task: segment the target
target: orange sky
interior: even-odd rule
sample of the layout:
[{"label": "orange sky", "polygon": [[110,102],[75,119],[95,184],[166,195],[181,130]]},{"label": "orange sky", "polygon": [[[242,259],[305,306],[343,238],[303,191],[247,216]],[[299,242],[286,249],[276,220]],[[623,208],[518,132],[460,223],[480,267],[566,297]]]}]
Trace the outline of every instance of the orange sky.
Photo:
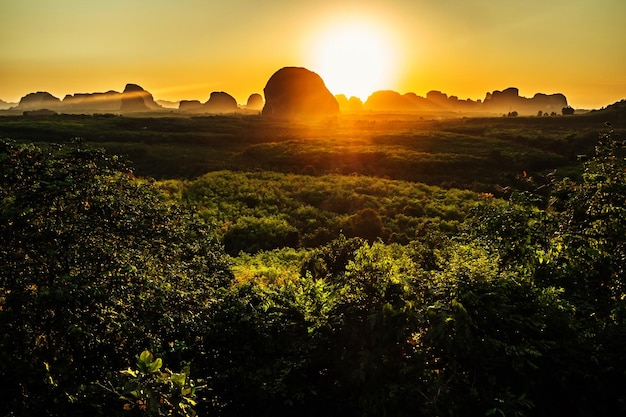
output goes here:
[{"label": "orange sky", "polygon": [[212,91],[227,91],[243,104],[251,93],[261,92],[271,74],[283,66],[303,66],[320,73],[333,93],[359,94],[363,99],[376,88],[424,94],[433,89],[463,98],[482,99],[487,91],[517,86],[521,95],[562,92],[576,108],[598,108],[626,97],[626,0],[527,0],[521,1],[465,0],[309,1],[291,0],[287,1],[127,0],[90,1],[78,0],[0,0],[0,100],[17,101],[28,92],[47,91],[60,98],[78,92],[121,91],[126,83],[138,83],[159,99],[195,99],[206,101]]}]

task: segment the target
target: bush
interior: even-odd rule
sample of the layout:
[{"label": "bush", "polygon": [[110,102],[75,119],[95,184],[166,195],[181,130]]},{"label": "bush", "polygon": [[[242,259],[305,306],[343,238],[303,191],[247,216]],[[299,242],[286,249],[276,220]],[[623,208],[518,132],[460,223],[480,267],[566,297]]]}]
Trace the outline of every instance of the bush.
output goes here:
[{"label": "bush", "polygon": [[77,145],[60,148],[18,144],[2,140],[0,149],[0,377],[7,383],[0,394],[0,415],[76,415],[111,412],[97,395],[92,397],[93,382],[104,379],[110,371],[123,368],[134,353],[149,348],[161,353],[175,345],[192,347],[196,328],[207,320],[216,289],[227,284],[231,278],[222,250],[207,227],[177,207],[165,204],[159,191],[149,183],[137,181],[121,161],[102,152]]},{"label": "bush", "polygon": [[282,247],[298,247],[299,235],[298,231],[285,220],[277,216],[271,216],[262,218],[246,217],[240,218],[230,227],[224,236],[224,245],[227,253],[234,256],[241,252],[254,253],[264,250],[270,250]]},{"label": "bush", "polygon": [[390,235],[390,231],[384,227],[380,214],[377,211],[370,208],[366,208],[361,210],[349,217],[344,226],[344,231],[347,237],[359,237],[365,239],[369,242],[372,243],[378,239],[382,239],[383,241],[387,241]]}]

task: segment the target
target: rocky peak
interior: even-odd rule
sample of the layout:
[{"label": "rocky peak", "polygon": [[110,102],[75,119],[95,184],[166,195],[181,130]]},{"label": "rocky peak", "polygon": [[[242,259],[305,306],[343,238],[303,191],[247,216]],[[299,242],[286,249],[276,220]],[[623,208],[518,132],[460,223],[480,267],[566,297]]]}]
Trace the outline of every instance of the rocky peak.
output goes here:
[{"label": "rocky peak", "polygon": [[205,110],[210,113],[229,113],[236,112],[238,109],[237,103],[234,97],[227,93],[222,91],[218,91],[216,92],[212,92],[209,99],[204,106]]},{"label": "rocky peak", "polygon": [[260,94],[256,93],[252,93],[247,100],[246,109],[251,110],[256,110],[260,111],[263,109],[264,103],[263,97]]},{"label": "rocky peak", "polygon": [[23,97],[21,99],[16,109],[23,110],[55,109],[60,105],[61,101],[60,99],[47,92],[43,92],[39,91],[41,92],[30,93]]},{"label": "rocky peak", "polygon": [[138,85],[134,84],[127,84],[122,94],[120,110],[122,112],[142,112],[163,109],[154,100],[153,96]]},{"label": "rocky peak", "polygon": [[337,101],[327,88],[319,75],[307,69],[299,67],[286,67],[279,70],[272,75],[264,88],[265,104],[262,115],[281,117],[309,117],[335,115],[339,113],[339,105]]}]

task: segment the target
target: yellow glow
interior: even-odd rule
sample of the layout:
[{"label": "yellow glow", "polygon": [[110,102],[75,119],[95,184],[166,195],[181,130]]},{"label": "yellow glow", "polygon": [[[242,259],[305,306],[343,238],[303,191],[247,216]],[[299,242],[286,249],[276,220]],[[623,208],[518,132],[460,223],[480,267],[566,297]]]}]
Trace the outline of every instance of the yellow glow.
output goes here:
[{"label": "yellow glow", "polygon": [[379,28],[368,22],[361,21],[357,22],[343,23],[321,29],[323,33],[317,35],[312,49],[311,68],[321,76],[332,93],[358,97],[364,100],[374,91],[391,88],[398,64],[393,44],[388,35]]},{"label": "yellow glow", "polygon": [[159,99],[206,101],[212,91],[226,91],[243,104],[251,93],[261,93],[270,76],[283,66],[303,66],[321,75],[333,93],[351,95],[365,99],[375,90],[387,89],[424,95],[432,89],[462,98],[483,99],[488,92],[513,86],[529,97],[537,92],[566,94],[569,103],[578,108],[599,108],[626,98],[626,24],[626,0],[571,1],[567,0],[510,2],[478,1],[419,1],[399,0],[377,1],[274,1],[242,0],[227,2],[188,0],[181,2],[162,0],[107,0],[7,1],[2,2],[0,17],[0,99],[15,102],[30,92],[47,91],[60,98],[70,93],[122,90],[127,82],[139,84]]}]

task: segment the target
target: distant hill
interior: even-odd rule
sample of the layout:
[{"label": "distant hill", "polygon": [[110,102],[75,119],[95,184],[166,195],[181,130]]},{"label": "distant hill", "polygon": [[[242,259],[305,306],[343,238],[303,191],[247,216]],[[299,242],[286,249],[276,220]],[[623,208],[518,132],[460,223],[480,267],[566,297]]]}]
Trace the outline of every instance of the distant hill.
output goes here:
[{"label": "distant hill", "polygon": [[487,93],[482,106],[485,110],[504,113],[515,111],[522,115],[535,115],[539,112],[551,114],[553,113],[560,114],[564,108],[568,107],[567,98],[562,94],[558,93],[549,95],[541,93],[536,94],[531,98],[521,97],[517,88],[511,87],[501,91],[495,91],[491,93]]},{"label": "distant hill", "polygon": [[355,96],[347,97],[343,94],[334,95],[337,101],[342,112],[357,112],[363,110],[363,103],[361,99]]},{"label": "distant hill", "polygon": [[107,91],[109,92],[83,93],[76,93],[73,95],[66,95],[60,104],[61,110],[68,113],[103,113],[116,112],[120,111],[121,101],[121,93],[114,91]]},{"label": "distant hill", "polygon": [[18,103],[14,103],[3,101],[5,100],[0,100],[0,110],[4,110],[9,109],[16,106],[17,104]]},{"label": "distant hill", "polygon": [[155,111],[163,109],[162,107],[155,102],[152,95],[141,87],[135,84],[127,84],[121,96],[121,102],[120,111],[123,113]]},{"label": "distant hill", "polygon": [[192,112],[199,113],[203,111],[204,107],[202,103],[198,100],[180,100],[178,109],[182,112]]},{"label": "distant hill", "polygon": [[158,99],[157,98],[156,103],[165,108],[172,109],[178,109],[181,101],[177,101],[163,100]]},{"label": "distant hill", "polygon": [[61,100],[47,92],[36,92],[27,94],[26,96],[22,97],[16,109],[26,111],[47,109],[50,110],[55,110],[59,108],[61,103]]},{"label": "distant hill", "polygon": [[221,91],[216,91],[211,93],[208,101],[203,105],[203,110],[209,113],[219,114],[224,113],[232,113],[238,111],[238,106],[235,98],[229,94],[225,92]]},{"label": "distant hill", "polygon": [[11,110],[25,111],[48,110],[65,113],[124,113],[158,111],[163,110],[162,106],[155,102],[152,95],[136,84],[127,84],[123,92],[111,91],[105,92],[68,94],[62,100],[47,92],[30,93],[23,97],[17,105]]},{"label": "distant hill", "polygon": [[257,93],[252,93],[248,98],[245,108],[248,110],[253,110],[260,111],[262,110],[264,105],[264,101],[263,96]]},{"label": "distant hill", "polygon": [[609,123],[615,122],[622,121],[626,120],[626,99],[622,100],[607,106],[601,109],[595,110],[590,111],[586,116],[592,118],[596,118]]},{"label": "distant hill", "polygon": [[592,113],[615,113],[626,114],[626,99],[623,99],[623,100],[616,102],[601,109],[597,110],[593,110]]},{"label": "distant hill", "polygon": [[214,91],[211,92],[208,100],[203,103],[198,100],[181,100],[178,104],[178,109],[181,113],[190,114],[188,113],[199,114],[225,114],[239,112],[239,107],[234,97],[227,93],[222,91]]},{"label": "distant hill", "polygon": [[284,118],[291,118],[329,116],[338,114],[340,110],[339,105],[336,99],[327,88],[322,78],[316,73],[302,67],[285,67],[280,69],[271,76],[264,89],[265,104],[261,113],[265,116]]},{"label": "distant hill", "polygon": [[[283,117],[297,115],[333,115],[339,111],[346,112],[372,111],[387,112],[432,112],[456,114],[515,115],[527,116],[571,114],[575,112],[568,104],[566,96],[560,93],[549,94],[537,93],[531,97],[520,96],[518,88],[511,87],[486,93],[483,100],[464,99],[435,90],[429,91],[424,98],[412,92],[403,94],[390,90],[375,91],[364,103],[357,97],[347,97],[341,94],[334,96],[328,91],[323,80],[319,75],[304,68],[286,67],[277,71],[268,81],[264,90],[264,96],[255,93],[250,96],[246,105],[239,106],[230,94],[220,91],[213,92],[206,104],[196,100],[183,100],[177,101],[155,100],[151,94],[136,84],[127,84],[123,92],[111,91],[104,92],[68,94],[62,100],[44,91],[29,93],[16,104],[0,100],[0,110],[24,111],[49,110],[61,113],[103,113],[170,112],[177,111],[184,114],[208,114],[242,112],[254,113],[262,110],[262,114]],[[625,100],[589,113],[603,112],[620,118],[624,117]]]},{"label": "distant hill", "polygon": [[485,99],[474,101],[469,99],[463,100],[455,96],[450,96],[439,91],[429,91],[425,98],[412,93],[401,94],[395,91],[387,90],[374,92],[364,103],[364,109],[372,111],[429,111],[470,112],[483,112],[501,114],[515,113],[521,115],[553,114],[551,113],[561,114],[564,108],[568,107],[567,98],[562,94],[549,94],[537,93],[531,98],[521,97],[517,88],[511,87],[501,91],[487,92]]}]

